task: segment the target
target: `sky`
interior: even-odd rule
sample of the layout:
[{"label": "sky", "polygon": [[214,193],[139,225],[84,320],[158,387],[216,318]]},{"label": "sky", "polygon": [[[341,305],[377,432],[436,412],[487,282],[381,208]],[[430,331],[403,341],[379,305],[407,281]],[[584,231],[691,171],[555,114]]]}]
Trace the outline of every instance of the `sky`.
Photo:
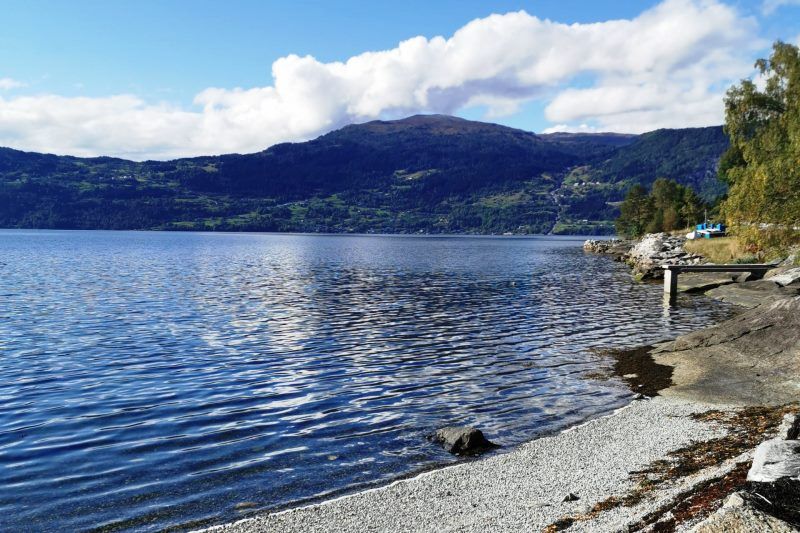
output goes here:
[{"label": "sky", "polygon": [[394,3],[350,0],[328,1],[85,0],[55,1],[0,1],[0,146],[32,151],[83,156],[108,155],[140,160],[263,150],[276,143],[308,140],[347,124],[402,117],[418,113],[441,113],[508,125],[530,131],[610,131],[638,133],[659,128],[715,125],[724,122],[724,92],[740,79],[754,76],[753,61],[769,55],[771,44],[778,39],[800,45],[800,0],[673,0],[651,1],[603,0],[531,0],[527,1],[409,0]]}]

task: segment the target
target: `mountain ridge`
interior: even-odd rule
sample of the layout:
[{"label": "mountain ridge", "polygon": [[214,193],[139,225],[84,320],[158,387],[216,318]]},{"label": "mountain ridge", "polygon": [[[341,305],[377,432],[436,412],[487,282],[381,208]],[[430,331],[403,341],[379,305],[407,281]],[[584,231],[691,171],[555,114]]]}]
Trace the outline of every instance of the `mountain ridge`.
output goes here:
[{"label": "mountain ridge", "polygon": [[278,144],[253,154],[234,154],[139,162],[110,157],[81,158],[0,148],[0,226],[34,228],[375,232],[472,233],[610,233],[617,203],[633,183],[648,185],[657,177],[667,177],[694,187],[709,200],[725,191],[715,177],[716,165],[728,142],[720,127],[659,130],[640,135],[608,133],[561,133],[538,134],[500,125],[441,115],[416,115],[403,119],[352,124],[305,142]]}]

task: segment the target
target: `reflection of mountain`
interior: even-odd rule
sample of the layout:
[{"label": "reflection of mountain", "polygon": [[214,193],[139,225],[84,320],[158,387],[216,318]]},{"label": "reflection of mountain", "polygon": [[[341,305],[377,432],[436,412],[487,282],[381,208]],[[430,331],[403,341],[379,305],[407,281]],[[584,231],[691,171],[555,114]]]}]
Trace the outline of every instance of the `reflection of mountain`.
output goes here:
[{"label": "reflection of mountain", "polygon": [[632,183],[650,184],[656,177],[667,177],[692,186],[708,199],[723,192],[715,177],[716,163],[728,144],[720,127],[657,131],[638,136],[614,134],[535,134],[498,125],[430,115],[349,126],[304,143],[276,145],[262,152],[142,163],[110,158],[81,159],[0,149],[0,227],[301,231],[366,232],[604,232],[616,213],[615,205]]}]

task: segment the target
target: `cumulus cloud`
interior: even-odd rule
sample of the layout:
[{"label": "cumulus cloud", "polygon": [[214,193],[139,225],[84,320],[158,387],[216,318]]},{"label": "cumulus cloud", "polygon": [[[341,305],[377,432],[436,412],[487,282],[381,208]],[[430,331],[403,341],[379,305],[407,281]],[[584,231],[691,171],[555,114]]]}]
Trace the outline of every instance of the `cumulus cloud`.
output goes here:
[{"label": "cumulus cloud", "polygon": [[66,98],[47,94],[0,99],[0,145],[80,155],[112,154],[140,159],[229,152],[253,152],[278,142],[308,139],[345,124],[379,118],[394,118],[418,112],[456,113],[461,109],[478,106],[485,107],[487,120],[514,114],[524,102],[539,99],[547,102],[545,118],[568,129],[637,132],[663,127],[719,124],[723,117],[722,94],[729,83],[750,72],[753,58],[748,53],[757,30],[755,21],[717,0],[667,0],[635,18],[588,24],[566,24],[540,19],[523,11],[475,19],[449,37],[412,37],[391,50],[363,53],[341,62],[323,63],[310,56],[291,55],[277,59],[272,66],[274,85],[245,89],[209,88],[197,94],[191,108],[149,103],[129,94],[100,98]]},{"label": "cumulus cloud", "polygon": [[27,84],[14,79],[6,77],[3,78],[0,78],[0,90],[8,90],[23,87]]}]

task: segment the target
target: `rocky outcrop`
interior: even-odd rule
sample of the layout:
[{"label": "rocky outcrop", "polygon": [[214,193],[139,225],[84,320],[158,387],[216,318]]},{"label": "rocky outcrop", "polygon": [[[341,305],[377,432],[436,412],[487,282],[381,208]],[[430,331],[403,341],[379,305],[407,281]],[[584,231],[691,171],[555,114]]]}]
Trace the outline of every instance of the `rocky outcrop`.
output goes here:
[{"label": "rocky outcrop", "polygon": [[450,426],[439,429],[430,437],[432,441],[440,443],[444,449],[450,453],[457,455],[476,455],[497,447],[497,445],[486,439],[482,432],[476,428],[465,426]]},{"label": "rocky outcrop", "polygon": [[663,277],[663,265],[685,265],[698,264],[702,262],[702,257],[697,255],[686,252],[683,248],[685,238],[662,233],[646,234],[628,253],[625,259],[627,263],[631,265],[634,275],[639,279],[655,279]]},{"label": "rocky outcrop", "polygon": [[800,291],[800,285],[783,287],[769,279],[760,280],[722,286],[713,289],[706,292],[707,296],[739,306],[749,308],[754,308],[766,302],[770,302],[780,298],[796,296]]},{"label": "rocky outcrop", "polygon": [[616,258],[620,258],[626,255],[633,245],[633,241],[616,239],[604,240],[597,240],[591,239],[586,241],[585,240],[583,247],[584,251],[597,254],[603,254],[610,255]]},{"label": "rocky outcrop", "polygon": [[[690,397],[713,403],[724,403],[762,405],[768,404],[779,405],[795,402],[800,381],[797,371],[800,366],[800,297],[781,296],[719,324],[696,332],[678,337],[675,341],[659,345],[652,353],[656,362],[674,367],[672,378],[673,386],[660,392],[666,396]],[[744,284],[722,286],[714,291]]]},{"label": "rocky outcrop", "polygon": [[698,264],[702,262],[702,257],[695,254],[690,254],[683,249],[685,238],[664,233],[646,234],[639,242],[618,240],[586,240],[583,246],[585,251],[593,253],[613,255],[617,260],[623,260],[631,266],[634,274],[638,279],[655,279],[663,277],[662,265],[683,265]]}]

